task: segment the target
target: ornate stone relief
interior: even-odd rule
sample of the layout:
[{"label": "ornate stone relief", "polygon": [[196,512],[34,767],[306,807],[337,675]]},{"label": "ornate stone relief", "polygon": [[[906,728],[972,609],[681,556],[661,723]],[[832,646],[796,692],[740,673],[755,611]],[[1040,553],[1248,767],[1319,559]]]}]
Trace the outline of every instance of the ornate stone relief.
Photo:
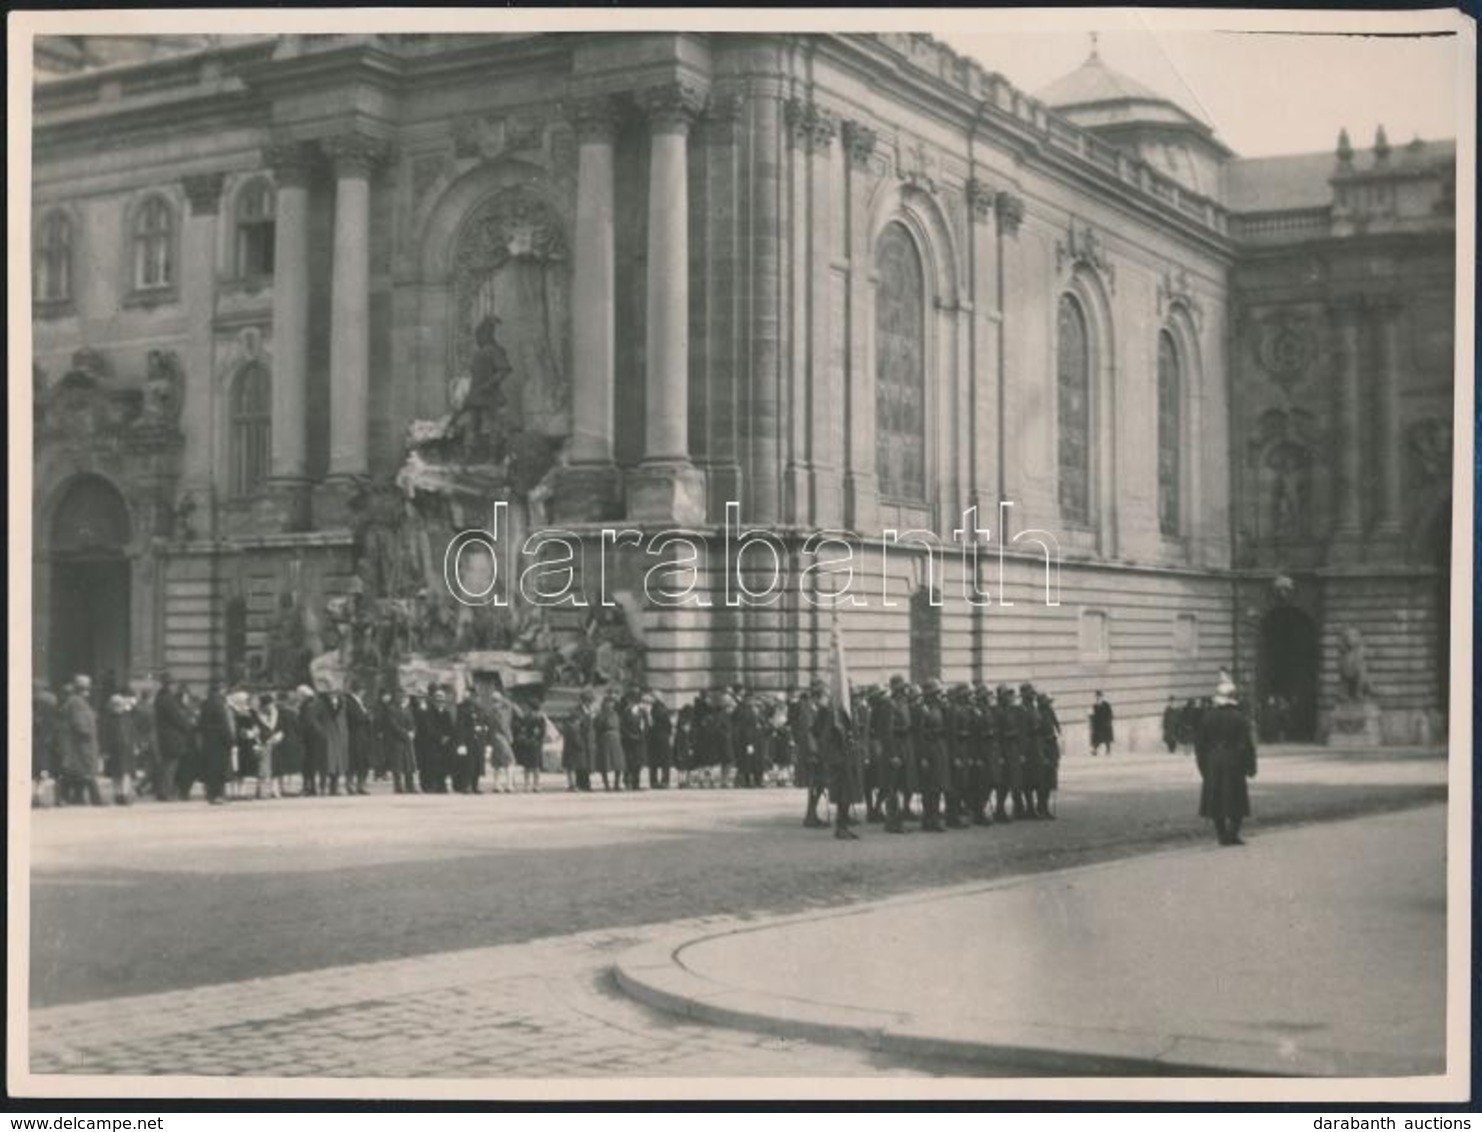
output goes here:
[{"label": "ornate stone relief", "polygon": [[788,128],[791,145],[802,147],[809,153],[827,150],[838,130],[837,119],[833,113],[811,102],[793,98],[784,102],[784,117]]},{"label": "ornate stone relief", "polygon": [[1303,380],[1320,353],[1314,316],[1298,310],[1282,309],[1265,316],[1256,323],[1255,344],[1256,360],[1264,372],[1281,387],[1288,392]]},{"label": "ornate stone relief", "polygon": [[860,169],[868,169],[870,161],[875,151],[877,143],[877,135],[874,130],[857,121],[849,120],[842,124],[842,138],[851,166]]},{"label": "ornate stone relief", "polygon": [[940,162],[936,154],[921,139],[909,139],[898,134],[895,141],[895,170],[897,178],[909,189],[933,195],[937,194],[940,175]]},{"label": "ornate stone relief", "polygon": [[1449,481],[1452,474],[1453,426],[1449,418],[1431,417],[1412,423],[1406,431],[1411,480],[1416,486],[1426,486],[1438,481]]},{"label": "ornate stone relief", "polygon": [[1311,536],[1312,473],[1318,444],[1316,419],[1311,414],[1301,409],[1269,409],[1258,417],[1249,445],[1251,456],[1255,460],[1260,489],[1258,493],[1259,529],[1263,538],[1290,541],[1300,540]]},{"label": "ornate stone relief", "polygon": [[1009,235],[1016,235],[1024,217],[1024,206],[1022,198],[1012,192],[1000,191],[995,195],[995,209],[998,219],[1000,232]]},{"label": "ornate stone relief", "polygon": [[1182,306],[1192,319],[1196,328],[1203,330],[1203,308],[1194,293],[1188,272],[1181,267],[1177,271],[1165,271],[1159,281],[1157,288],[1157,312],[1160,320],[1167,318],[1176,306]]},{"label": "ornate stone relief", "polygon": [[1115,268],[1108,258],[1101,238],[1090,225],[1072,219],[1065,237],[1056,243],[1057,271],[1064,272],[1068,266],[1083,267],[1096,273],[1104,280],[1109,289],[1115,290]]}]

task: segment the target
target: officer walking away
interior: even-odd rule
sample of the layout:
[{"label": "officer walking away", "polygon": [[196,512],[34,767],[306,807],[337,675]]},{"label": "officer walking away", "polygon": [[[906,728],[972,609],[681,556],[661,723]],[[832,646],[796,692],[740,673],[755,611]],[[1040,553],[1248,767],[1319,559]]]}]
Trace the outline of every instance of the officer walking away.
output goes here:
[{"label": "officer walking away", "polygon": [[1090,719],[1092,756],[1098,755],[1100,747],[1105,746],[1107,757],[1111,755],[1114,738],[1112,705],[1105,700],[1101,691],[1097,689]]},{"label": "officer walking away", "polygon": [[1243,820],[1251,814],[1246,778],[1255,776],[1257,771],[1256,750],[1251,737],[1249,721],[1236,702],[1236,688],[1232,682],[1223,679],[1218,686],[1212,707],[1201,716],[1195,747],[1196,760],[1202,781],[1199,816],[1212,819],[1220,845],[1241,845],[1240,830]]},{"label": "officer walking away", "polygon": [[1177,753],[1180,711],[1176,695],[1170,695],[1162,717],[1162,739],[1169,753]]}]

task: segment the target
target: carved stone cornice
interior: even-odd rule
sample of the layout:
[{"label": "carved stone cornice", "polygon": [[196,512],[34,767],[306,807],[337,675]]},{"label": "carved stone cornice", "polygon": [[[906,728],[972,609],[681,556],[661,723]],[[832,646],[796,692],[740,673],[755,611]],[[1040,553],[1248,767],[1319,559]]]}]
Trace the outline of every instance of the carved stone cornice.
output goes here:
[{"label": "carved stone cornice", "polygon": [[788,130],[790,143],[810,153],[828,150],[838,130],[837,118],[833,113],[809,101],[791,98],[784,102],[784,115]]},{"label": "carved stone cornice", "polygon": [[712,93],[701,119],[702,127],[701,140],[708,144],[722,145],[735,143],[738,139],[743,103],[742,95],[732,92]]},{"label": "carved stone cornice", "polygon": [[263,152],[264,163],[273,170],[275,180],[280,187],[302,187],[306,185],[312,168],[316,161],[316,156],[311,146],[306,143],[293,141],[280,141],[267,146]]},{"label": "carved stone cornice", "polygon": [[1022,198],[1016,194],[1006,191],[999,191],[994,198],[995,213],[997,217],[999,233],[1009,235],[1016,235],[1022,222],[1024,214],[1024,206]]},{"label": "carved stone cornice", "polygon": [[862,169],[866,168],[876,149],[878,138],[876,131],[860,122],[853,120],[846,120],[842,126],[841,136],[851,166]]},{"label": "carved stone cornice", "polygon": [[597,95],[570,100],[564,108],[566,116],[574,127],[579,144],[598,143],[612,143],[621,117],[621,107],[616,99],[609,95]]},{"label": "carved stone cornice", "polygon": [[390,145],[383,139],[354,131],[323,138],[320,144],[326,156],[332,163],[337,177],[367,177],[380,165],[390,158]]},{"label": "carved stone cornice", "polygon": [[1070,226],[1064,239],[1056,241],[1057,271],[1063,272],[1067,266],[1086,268],[1100,275],[1110,287],[1114,287],[1115,269],[1107,257],[1101,238],[1090,225],[1072,219]]},{"label": "carved stone cornice", "polygon": [[213,216],[218,213],[224,180],[224,174],[220,172],[190,174],[182,177],[182,185],[188,201],[191,214],[198,217]]},{"label": "carved stone cornice", "polygon": [[653,132],[685,133],[705,106],[705,91],[693,82],[675,81],[635,92],[635,102],[647,119]]},{"label": "carved stone cornice", "polygon": [[965,193],[970,213],[975,223],[986,223],[992,218],[998,194],[992,187],[976,178],[970,178],[965,187]]}]

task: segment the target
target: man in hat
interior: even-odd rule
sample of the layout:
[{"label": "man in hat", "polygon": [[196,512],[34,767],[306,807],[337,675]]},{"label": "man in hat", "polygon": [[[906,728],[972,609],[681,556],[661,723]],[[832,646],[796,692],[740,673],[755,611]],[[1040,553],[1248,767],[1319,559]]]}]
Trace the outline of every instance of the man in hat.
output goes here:
[{"label": "man in hat", "polygon": [[[1018,743],[1016,718],[1017,712],[1012,688],[1001,683],[996,690],[997,702],[995,706],[994,727],[996,736],[995,797],[994,819],[1000,822],[1009,821],[1018,815],[1018,800],[1022,790],[1022,768]],[[1010,798],[1015,802],[1013,814],[1006,805]]]},{"label": "man in hat", "polygon": [[373,759],[373,724],[369,709],[363,698],[364,690],[358,680],[352,680],[348,685],[343,701],[346,721],[347,743],[346,794],[368,795],[367,783]]},{"label": "man in hat", "polygon": [[807,792],[806,810],[803,825],[808,828],[826,828],[826,823],[817,815],[817,808],[823,794],[825,783],[824,773],[819,755],[818,734],[819,730],[819,705],[827,694],[827,684],[821,680],[815,680],[810,689],[801,694],[796,702],[792,723],[798,768]]},{"label": "man in hat", "polygon": [[949,692],[945,711],[948,735],[950,784],[945,796],[945,824],[948,829],[966,828],[964,817],[968,810],[968,799],[971,793],[973,778],[972,765],[974,754],[974,715],[967,685],[958,683]]},{"label": "man in hat", "polygon": [[1175,753],[1178,745],[1178,732],[1180,713],[1176,695],[1170,694],[1168,701],[1162,716],[1162,735],[1163,741],[1169,753]]},{"label": "man in hat", "polygon": [[904,833],[902,807],[909,804],[909,799],[915,788],[915,770],[912,743],[913,714],[909,687],[903,677],[897,674],[890,678],[891,693],[887,701],[889,709],[888,726],[883,735],[883,780],[886,816],[885,829],[888,833]]},{"label": "man in hat", "polygon": [[77,675],[63,704],[60,729],[62,741],[62,792],[69,803],[82,804],[84,800],[94,806],[104,805],[98,787],[99,755],[96,717],[91,704],[92,681],[89,675]]},{"label": "man in hat", "polygon": [[857,779],[850,761],[850,730],[841,705],[834,701],[826,684],[820,683],[815,685],[813,696],[816,702],[814,737],[820,765],[827,776],[830,798],[835,810],[835,838],[842,840],[854,840],[858,837],[850,828],[849,810],[859,792]]},{"label": "man in hat", "polygon": [[1248,719],[1237,703],[1235,685],[1229,679],[1220,679],[1211,708],[1201,714],[1195,746],[1196,759],[1202,782],[1199,815],[1212,820],[1220,845],[1241,845],[1240,831],[1243,820],[1251,813],[1246,779],[1257,774],[1257,757]]},{"label": "man in hat", "polygon": [[203,702],[198,722],[202,778],[205,784],[207,801],[212,805],[224,804],[225,788],[230,771],[232,750],[236,740],[236,722],[218,683],[211,682]]},{"label": "man in hat", "polygon": [[1104,698],[1102,691],[1096,689],[1090,720],[1092,755],[1098,755],[1100,747],[1105,746],[1107,757],[1111,755],[1114,738],[1112,705]]},{"label": "man in hat", "polygon": [[1039,807],[1038,802],[1044,779],[1044,761],[1040,738],[1041,724],[1038,711],[1038,694],[1031,683],[1025,682],[1019,689],[1017,742],[1020,749],[1022,793],[1015,801],[1021,815],[1033,820],[1044,816]]},{"label": "man in hat", "polygon": [[923,811],[922,832],[942,833],[946,831],[941,819],[941,807],[943,796],[951,786],[945,715],[940,682],[933,677],[923,683],[920,696],[913,706],[913,736],[916,746],[919,780]]},{"label": "man in hat", "polygon": [[158,766],[154,779],[155,796],[160,801],[172,801],[176,796],[176,778],[181,762],[187,758],[190,740],[191,723],[171,674],[166,672],[160,675],[160,685],[153,704],[157,745]]},{"label": "man in hat", "polygon": [[649,724],[647,748],[650,787],[656,789],[669,789],[671,782],[673,723],[672,714],[662,697],[651,692],[646,694],[649,712]]},{"label": "man in hat", "polygon": [[479,784],[485,760],[485,751],[491,744],[491,721],[470,687],[456,709],[454,756],[452,762],[452,775],[454,792],[466,794],[483,793]]}]

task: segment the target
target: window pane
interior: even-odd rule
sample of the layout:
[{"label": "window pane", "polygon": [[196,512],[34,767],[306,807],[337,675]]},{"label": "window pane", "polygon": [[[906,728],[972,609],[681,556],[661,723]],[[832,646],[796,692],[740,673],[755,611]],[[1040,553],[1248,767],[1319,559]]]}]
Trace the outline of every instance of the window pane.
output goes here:
[{"label": "window pane", "polygon": [[1180,416],[1181,379],[1177,353],[1170,335],[1165,332],[1159,335],[1158,362],[1158,503],[1160,531],[1167,536],[1179,535],[1181,459]]},{"label": "window pane", "polygon": [[924,284],[921,260],[910,236],[900,224],[890,224],[882,234],[877,251],[878,284],[876,294],[876,462],[880,494],[888,497],[922,500],[926,495],[925,458]]},{"label": "window pane", "polygon": [[1067,521],[1080,524],[1090,524],[1090,453],[1089,346],[1086,324],[1078,303],[1069,296],[1061,296],[1058,313],[1058,371],[1057,375],[1059,500],[1062,517]]}]

